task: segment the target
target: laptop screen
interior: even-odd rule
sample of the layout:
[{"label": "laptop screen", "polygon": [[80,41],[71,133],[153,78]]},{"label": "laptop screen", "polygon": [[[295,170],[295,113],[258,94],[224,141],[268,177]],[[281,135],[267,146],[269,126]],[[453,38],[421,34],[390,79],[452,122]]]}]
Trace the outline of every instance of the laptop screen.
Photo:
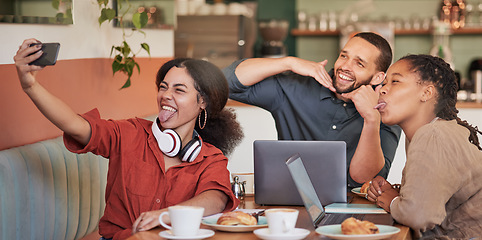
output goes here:
[{"label": "laptop screen", "polygon": [[260,205],[296,205],[301,206],[304,204],[299,194],[296,194],[298,191],[285,163],[286,159],[295,153],[299,153],[307,170],[309,178],[313,181],[318,198],[322,204],[326,205],[337,202],[342,203],[347,201],[347,180],[346,144],[342,141],[305,141],[283,140],[256,140],[254,143],[254,174],[255,202]]},{"label": "laptop screen", "polygon": [[315,190],[301,159],[301,157],[299,154],[295,154],[286,160],[286,163],[301,197],[306,209],[310,216],[315,226],[319,223],[325,214],[324,209],[321,203],[318,198]]},{"label": "laptop screen", "polygon": [[[317,195],[303,162],[300,154],[294,154],[286,160],[286,164],[293,179],[307,211],[315,227],[327,224],[341,224],[343,220],[351,216],[361,220],[367,220],[376,224],[393,225],[394,221],[390,214],[388,214],[380,208],[371,209],[370,204],[349,204],[354,208],[346,207],[345,206],[344,213],[333,213],[327,214]],[[353,206],[356,205],[364,205],[359,209]],[[380,210],[385,213],[380,214]]]}]

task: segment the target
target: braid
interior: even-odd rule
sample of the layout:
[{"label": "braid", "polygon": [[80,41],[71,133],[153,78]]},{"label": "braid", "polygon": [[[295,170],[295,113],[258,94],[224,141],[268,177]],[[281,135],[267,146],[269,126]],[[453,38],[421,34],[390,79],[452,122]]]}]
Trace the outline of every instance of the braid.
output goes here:
[{"label": "braid", "polygon": [[478,147],[479,150],[482,150],[477,134],[478,133],[482,134],[482,133],[478,128],[477,126],[474,127],[465,120],[462,120],[458,117],[456,117],[457,123],[467,128],[470,132],[469,141],[473,144]]},{"label": "braid", "polygon": [[482,133],[478,128],[473,126],[466,121],[460,119],[457,115],[459,111],[456,108],[456,104],[458,87],[454,71],[450,67],[450,65],[440,58],[433,56],[420,54],[422,55],[408,55],[399,59],[409,61],[411,65],[411,70],[419,74],[421,82],[429,82],[435,85],[438,94],[435,109],[436,116],[445,120],[451,120],[455,119],[459,125],[463,126],[470,131],[469,142],[477,146],[479,150],[482,150],[478,138],[477,133]]}]

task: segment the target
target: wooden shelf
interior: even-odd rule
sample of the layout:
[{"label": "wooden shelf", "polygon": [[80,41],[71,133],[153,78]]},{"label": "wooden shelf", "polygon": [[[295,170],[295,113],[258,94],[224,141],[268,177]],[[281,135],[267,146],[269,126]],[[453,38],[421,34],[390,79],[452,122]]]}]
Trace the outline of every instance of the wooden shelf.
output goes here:
[{"label": "wooden shelf", "polygon": [[456,106],[458,109],[465,108],[477,108],[482,109],[482,103],[480,102],[468,102],[458,101],[456,105]]},{"label": "wooden shelf", "polygon": [[340,31],[319,31],[321,30],[312,31],[306,30],[293,29],[292,28],[291,33],[293,36],[338,36],[340,35]]},{"label": "wooden shelf", "polygon": [[[321,30],[312,31],[306,30],[292,29],[290,33],[294,36],[336,36],[340,35],[340,31],[319,31]],[[482,27],[480,28],[465,28],[453,30],[453,34],[456,35],[465,35],[478,34],[482,34]],[[431,30],[395,30],[395,35],[427,35],[431,34]]]}]

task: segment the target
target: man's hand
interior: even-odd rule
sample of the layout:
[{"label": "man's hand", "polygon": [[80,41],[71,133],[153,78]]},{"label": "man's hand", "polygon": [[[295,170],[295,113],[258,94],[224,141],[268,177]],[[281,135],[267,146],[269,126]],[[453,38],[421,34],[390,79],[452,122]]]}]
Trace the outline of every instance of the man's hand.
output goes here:
[{"label": "man's hand", "polygon": [[310,76],[314,78],[322,85],[327,88],[334,92],[335,92],[332,79],[328,73],[325,69],[325,67],[328,61],[326,60],[319,62],[315,62],[298,58],[290,58],[290,63],[291,71],[304,76]]},{"label": "man's hand", "polygon": [[366,121],[378,123],[380,122],[380,113],[374,107],[378,104],[379,92],[381,85],[379,85],[374,91],[371,85],[364,85],[349,93],[344,93],[340,96],[349,99],[354,103],[357,110],[364,119]]}]

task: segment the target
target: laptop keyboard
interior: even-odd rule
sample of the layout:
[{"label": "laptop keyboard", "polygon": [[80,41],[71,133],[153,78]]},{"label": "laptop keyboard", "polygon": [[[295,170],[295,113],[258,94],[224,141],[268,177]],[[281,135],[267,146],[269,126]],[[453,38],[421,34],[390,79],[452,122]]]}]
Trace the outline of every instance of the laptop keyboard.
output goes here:
[{"label": "laptop keyboard", "polygon": [[360,220],[364,220],[369,221],[375,224],[389,225],[393,225],[394,221],[390,214],[346,214],[336,213],[333,213],[329,214],[325,214],[325,215],[318,225],[318,226],[336,224],[340,224],[346,219],[350,217],[353,217]]},{"label": "laptop keyboard", "polygon": [[362,221],[365,215],[366,214],[341,214],[335,213],[337,214],[326,214],[320,223],[319,226],[323,225],[340,224],[346,219],[352,217],[356,218]]}]

